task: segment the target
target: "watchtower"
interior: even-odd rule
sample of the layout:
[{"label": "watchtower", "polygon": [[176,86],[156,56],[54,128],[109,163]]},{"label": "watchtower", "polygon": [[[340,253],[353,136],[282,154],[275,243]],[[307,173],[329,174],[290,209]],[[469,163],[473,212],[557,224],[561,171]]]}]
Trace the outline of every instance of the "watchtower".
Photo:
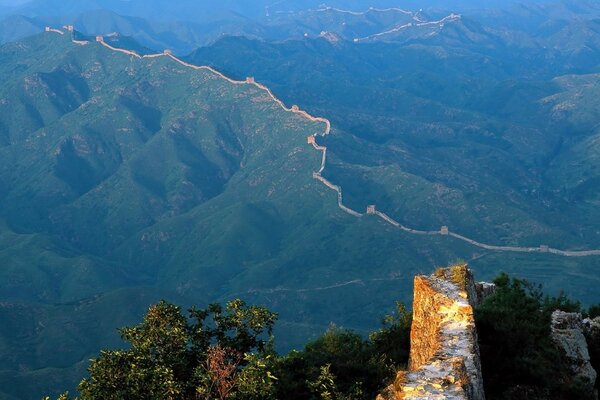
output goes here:
[{"label": "watchtower", "polygon": [[103,36],[99,35],[97,36],[96,37],[96,42],[102,43],[103,42],[104,42]]},{"label": "watchtower", "polygon": [[246,79],[246,83],[250,84],[254,84],[255,82],[255,78],[253,77],[247,77]]},{"label": "watchtower", "polygon": [[168,49],[165,49],[163,52],[163,54],[168,56],[172,55],[172,50]]},{"label": "watchtower", "polygon": [[291,109],[293,113],[294,112],[298,112],[299,111],[299,107],[297,105],[293,105]]},{"label": "watchtower", "polygon": [[52,29],[48,26],[45,27],[45,32],[50,32],[51,30]]},{"label": "watchtower", "polygon": [[312,176],[313,176],[314,179],[319,179],[320,175],[321,174],[317,172],[313,172]]},{"label": "watchtower", "polygon": [[376,206],[374,205],[368,205],[367,208],[367,214],[375,214],[376,210]]},{"label": "watchtower", "polygon": [[67,25],[66,27],[67,31],[72,32],[74,31],[74,26],[72,25]]},{"label": "watchtower", "polygon": [[316,143],[315,141],[315,137],[311,135],[307,137],[307,143],[311,145],[315,144]]},{"label": "watchtower", "polygon": [[442,226],[440,230],[441,235],[449,235],[449,230],[448,226]]}]

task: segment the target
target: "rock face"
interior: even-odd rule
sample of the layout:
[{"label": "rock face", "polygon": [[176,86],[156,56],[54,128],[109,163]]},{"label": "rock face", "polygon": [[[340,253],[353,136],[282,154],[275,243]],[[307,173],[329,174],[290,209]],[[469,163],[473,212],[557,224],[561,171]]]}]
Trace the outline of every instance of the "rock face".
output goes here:
[{"label": "rock face", "polygon": [[442,269],[429,276],[416,276],[414,283],[413,320],[411,331],[411,346],[409,364],[409,370],[400,372],[394,384],[387,388],[377,399],[381,400],[410,399],[454,399],[485,400],[484,394],[477,337],[473,314],[473,306],[479,302],[481,298],[476,289],[472,274],[465,264]]},{"label": "rock face", "polygon": [[481,304],[486,298],[492,295],[496,292],[496,286],[494,283],[482,282],[478,282],[474,284],[477,298],[477,302],[471,302],[472,305],[477,306]]},{"label": "rock face", "polygon": [[593,319],[587,318],[583,320],[583,325],[584,331],[589,332],[600,332],[600,317],[597,317]]},{"label": "rock face", "polygon": [[581,314],[577,313],[569,313],[558,310],[552,313],[551,330],[551,336],[556,343],[564,352],[570,363],[572,371],[577,379],[579,378],[588,385],[590,393],[593,392],[594,385],[597,375],[590,362],[590,357],[586,340],[583,332],[584,326]]}]

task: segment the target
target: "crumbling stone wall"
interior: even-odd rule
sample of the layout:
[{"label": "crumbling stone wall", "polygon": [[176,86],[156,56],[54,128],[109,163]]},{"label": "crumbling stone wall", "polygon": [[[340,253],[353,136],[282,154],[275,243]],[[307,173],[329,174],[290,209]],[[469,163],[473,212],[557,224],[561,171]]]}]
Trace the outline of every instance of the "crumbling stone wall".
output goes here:
[{"label": "crumbling stone wall", "polygon": [[411,331],[411,347],[408,371],[403,371],[398,374],[396,381],[379,396],[377,400],[419,399],[485,400],[478,344],[473,312],[473,306],[479,302],[481,297],[476,288],[471,271],[464,264],[443,269],[440,269],[430,276],[416,276],[414,283],[413,320]]}]

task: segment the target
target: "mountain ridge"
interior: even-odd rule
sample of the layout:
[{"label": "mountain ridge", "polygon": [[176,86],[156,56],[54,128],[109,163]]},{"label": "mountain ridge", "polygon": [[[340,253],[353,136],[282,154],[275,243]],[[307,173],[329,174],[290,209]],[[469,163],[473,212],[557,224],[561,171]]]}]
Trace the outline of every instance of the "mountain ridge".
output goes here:
[{"label": "mountain ridge", "polygon": [[[406,227],[384,213],[375,209],[375,205],[366,213],[376,215],[386,222],[407,232],[418,235],[434,235],[451,236],[475,246],[488,250],[515,252],[534,252],[549,253],[561,256],[574,257],[600,256],[600,249],[588,250],[562,250],[544,245],[533,247],[506,246],[485,244],[451,231],[445,225],[438,231],[424,231]],[[195,69],[206,69],[233,84],[250,84],[266,91],[273,100],[285,111],[296,113],[312,121],[326,123],[326,130],[321,136],[329,135],[331,128],[331,122],[325,118],[312,116],[295,105],[288,108],[284,103],[275,96],[269,88],[255,81],[251,76],[244,81],[237,81],[229,78],[220,72],[209,66],[196,66],[181,60],[168,51],[151,55],[145,55],[141,56],[133,51],[114,47],[101,40],[101,44],[109,49],[139,58],[152,58],[166,56],[183,65]],[[344,211],[356,217],[363,216],[360,212],[351,209],[343,204],[342,188],[321,176],[326,164],[327,147],[318,145],[315,140],[316,134],[312,134],[312,141],[309,136],[308,142],[318,151],[322,151],[323,155],[320,169],[312,176],[326,186],[338,193],[338,206]],[[48,28],[53,32],[62,34],[60,30]],[[73,41],[77,44],[87,44],[87,42]]]},{"label": "mountain ridge", "polygon": [[[476,258],[484,255],[455,239],[413,236],[375,218],[354,218],[340,211],[334,193],[311,175],[324,165],[323,154],[335,135],[312,136],[327,130],[327,123],[305,119],[299,108],[291,113],[277,105],[265,90],[247,85],[261,95],[252,101],[261,109],[268,106],[268,123],[235,123],[242,117],[231,108],[244,95],[240,93],[221,99],[230,83],[215,88],[214,97],[202,98],[202,78],[214,73],[203,69],[201,76],[189,76],[189,81],[177,79],[193,71],[185,65],[177,65],[165,54],[137,58],[126,50],[106,52],[96,43],[74,45],[67,36],[51,43],[42,38],[2,49],[30,46],[31,55],[57,56],[45,72],[18,76],[38,99],[55,98],[56,81],[70,83],[65,103],[53,103],[59,110],[93,110],[86,114],[76,114],[57,130],[74,130],[74,134],[53,143],[52,150],[57,152],[60,177],[69,182],[71,191],[86,198],[53,214],[53,222],[63,226],[49,231],[75,248],[95,247],[93,254],[106,256],[125,277],[120,285],[139,285],[155,282],[190,302],[201,303],[245,293],[257,303],[287,304],[281,308],[285,327],[297,338],[326,326],[337,315],[345,315],[341,323],[359,329],[371,323],[365,310],[380,303],[380,297],[402,297],[406,288],[405,279],[417,265],[440,263],[461,253]],[[120,157],[126,159],[118,180],[102,179],[117,157],[100,157],[104,164],[83,162],[91,154],[112,154],[112,147],[96,139],[113,135],[126,143]],[[102,82],[118,95],[104,98],[94,94]],[[102,66],[111,65],[118,74],[105,83],[102,79]],[[198,169],[219,177],[218,182],[207,182],[193,170],[196,161]],[[131,234],[121,223],[136,217],[151,225],[135,224]],[[211,114],[221,113],[226,117],[195,126],[196,121],[204,121],[216,102]],[[54,128],[37,129],[30,139],[48,136]],[[99,186],[91,190],[80,184],[89,178],[98,179]],[[69,125],[77,115],[84,117],[89,127]],[[194,138],[204,143],[214,137],[220,146],[200,147]],[[67,45],[78,52],[62,59],[58,57]],[[42,311],[29,326],[50,321]],[[41,122],[51,122],[55,114],[42,110]],[[150,145],[144,152],[133,151],[136,141]],[[67,299],[76,303],[82,291],[72,290]],[[190,105],[177,103],[175,97],[184,94]],[[321,138],[324,143],[308,144],[307,137]],[[76,74],[86,77],[85,85],[77,85]],[[11,188],[11,180],[3,177],[2,188]],[[108,112],[94,116],[99,104]],[[130,198],[113,196],[118,193],[133,192]],[[556,256],[539,254],[536,262]],[[194,182],[202,193],[188,190]],[[131,288],[131,293],[144,293],[143,288]],[[117,298],[107,294],[104,305]],[[246,152],[250,146],[260,160]],[[89,321],[97,311],[92,311],[83,319]],[[294,121],[301,121],[302,129],[294,128]],[[56,301],[56,297],[45,295],[45,301]],[[249,141],[236,134],[251,134]],[[237,167],[251,165],[247,173]],[[68,174],[79,170],[91,175]],[[56,272],[44,265],[50,277]],[[93,265],[82,265],[88,274]],[[273,133],[282,132],[281,143]],[[284,249],[291,249],[288,254],[277,256]],[[173,160],[183,161],[179,170]],[[293,159],[302,153],[302,163]],[[487,257],[503,257],[490,252]],[[194,113],[196,108],[208,114]],[[27,199],[20,194],[21,204]],[[117,45],[107,42],[103,47]]]}]

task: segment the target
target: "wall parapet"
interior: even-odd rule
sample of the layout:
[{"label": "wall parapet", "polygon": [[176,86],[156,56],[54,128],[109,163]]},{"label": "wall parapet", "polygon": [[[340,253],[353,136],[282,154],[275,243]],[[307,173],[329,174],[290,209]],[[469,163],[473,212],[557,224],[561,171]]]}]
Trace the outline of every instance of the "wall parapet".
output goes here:
[{"label": "wall parapet", "polygon": [[411,345],[408,371],[400,371],[395,382],[379,396],[377,400],[420,399],[485,400],[473,307],[480,302],[480,296],[471,272],[466,265],[457,265],[452,267],[439,269],[431,276],[416,276],[414,282],[413,319],[411,330]]}]

